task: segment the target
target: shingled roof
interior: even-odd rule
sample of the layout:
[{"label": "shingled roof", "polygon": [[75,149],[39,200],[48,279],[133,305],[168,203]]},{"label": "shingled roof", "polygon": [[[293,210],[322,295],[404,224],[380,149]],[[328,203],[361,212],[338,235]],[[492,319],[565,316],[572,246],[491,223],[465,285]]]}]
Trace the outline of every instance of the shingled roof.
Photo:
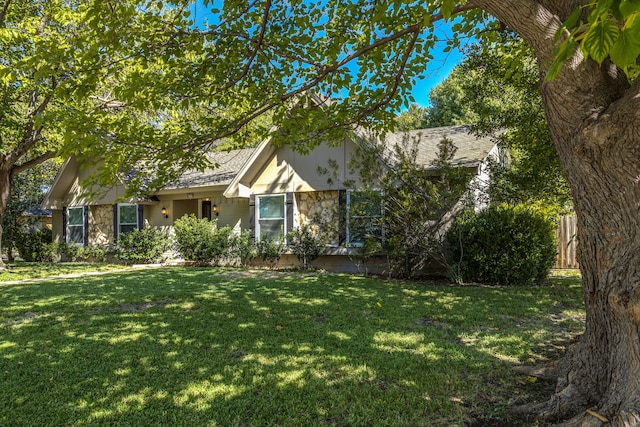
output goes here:
[{"label": "shingled roof", "polygon": [[178,182],[170,184],[164,187],[166,189],[174,189],[203,187],[215,185],[228,185],[236,175],[256,148],[245,148],[226,152],[212,152],[207,155],[208,159],[212,165],[217,165],[217,167],[208,168],[203,171],[194,170],[188,171],[182,175]]},{"label": "shingled roof", "polygon": [[391,133],[385,139],[385,143],[390,147],[396,144],[412,147],[412,144],[417,143],[417,156],[416,161],[427,169],[435,169],[433,163],[437,158],[439,151],[438,145],[445,137],[452,140],[457,149],[451,164],[462,167],[474,167],[479,165],[487,156],[497,142],[491,137],[478,137],[471,132],[467,126],[460,125]]}]

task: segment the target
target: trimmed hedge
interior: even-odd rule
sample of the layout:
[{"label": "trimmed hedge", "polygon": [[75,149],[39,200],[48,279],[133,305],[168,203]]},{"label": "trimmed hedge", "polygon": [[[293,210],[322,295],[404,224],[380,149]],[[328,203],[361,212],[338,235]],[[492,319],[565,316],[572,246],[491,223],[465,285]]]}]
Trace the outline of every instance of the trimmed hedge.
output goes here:
[{"label": "trimmed hedge", "polygon": [[231,251],[236,241],[233,230],[228,226],[217,228],[217,220],[199,219],[192,214],[177,219],[174,224],[175,238],[177,248],[179,253],[183,256],[185,260],[195,262],[199,264],[207,264],[212,263],[217,264],[226,257],[231,255]]},{"label": "trimmed hedge", "polygon": [[118,259],[130,263],[152,263],[161,261],[164,253],[169,247],[169,237],[167,232],[157,228],[151,227],[147,227],[141,230],[135,230],[122,234],[116,242],[116,246],[114,256]]},{"label": "trimmed hedge", "polygon": [[15,245],[19,252],[20,256],[24,261],[31,262],[49,261],[52,256],[52,232],[49,228],[45,228],[35,231],[27,231],[19,233],[18,234],[15,240]]},{"label": "trimmed hedge", "polygon": [[452,254],[452,262],[456,264],[463,281],[505,285],[526,285],[545,281],[554,262],[556,254],[555,233],[555,224],[542,214],[522,205],[513,206],[499,205],[484,210],[477,214],[467,211],[459,215],[447,234],[446,239]]}]

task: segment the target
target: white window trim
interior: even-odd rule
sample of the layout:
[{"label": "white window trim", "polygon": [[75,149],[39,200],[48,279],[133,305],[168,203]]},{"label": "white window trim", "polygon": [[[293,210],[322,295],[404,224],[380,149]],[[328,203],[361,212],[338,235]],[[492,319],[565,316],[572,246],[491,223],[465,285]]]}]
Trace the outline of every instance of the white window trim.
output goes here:
[{"label": "white window trim", "polygon": [[263,198],[283,196],[283,211],[284,212],[283,219],[283,234],[282,238],[284,243],[286,244],[287,217],[287,199],[285,193],[276,193],[272,194],[263,194],[255,196],[255,238],[257,242],[261,241],[260,218],[260,200]]},{"label": "white window trim", "polygon": [[[347,247],[362,247],[364,243],[360,242],[352,242],[351,239],[350,227],[351,217],[350,211],[351,209],[351,193],[362,193],[363,190],[352,189],[348,189],[346,193],[346,243]],[[382,190],[375,188],[367,191],[376,192],[380,194],[381,199],[380,216],[370,217],[373,218],[383,218],[385,214],[384,205],[384,199]],[[384,229],[384,224],[381,224],[381,231],[382,243],[384,243],[385,230]]]},{"label": "white window trim", "polygon": [[123,225],[135,225],[135,229],[138,229],[138,212],[137,210],[138,208],[137,204],[129,203],[120,203],[118,204],[117,205],[117,222],[116,227],[118,239],[120,237],[121,233],[121,207],[126,206],[135,206],[136,210],[136,219],[135,223],[128,223]]},{"label": "white window trim", "polygon": [[[79,246],[84,246],[85,232],[85,223],[84,219],[85,211],[85,206],[74,206],[72,207],[67,207],[66,218],[66,241],[65,243],[74,245]],[[80,209],[82,213],[81,216],[81,224],[70,224],[70,210]],[[81,228],[82,232],[82,242],[77,242],[71,241],[71,227],[77,227]]]}]

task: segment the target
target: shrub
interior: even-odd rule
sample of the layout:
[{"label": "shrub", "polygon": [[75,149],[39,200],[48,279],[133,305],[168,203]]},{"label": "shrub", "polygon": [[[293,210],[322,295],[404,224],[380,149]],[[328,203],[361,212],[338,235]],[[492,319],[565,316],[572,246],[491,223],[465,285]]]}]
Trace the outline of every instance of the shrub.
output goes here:
[{"label": "shrub", "polygon": [[284,250],[284,243],[281,239],[277,239],[267,238],[262,235],[262,239],[256,243],[257,254],[260,259],[267,264],[270,269],[274,268],[278,262]]},{"label": "shrub", "polygon": [[504,285],[523,285],[544,281],[554,262],[556,249],[555,244],[554,224],[543,215],[522,205],[515,206],[501,205],[486,209],[477,214],[466,211],[458,217],[447,233],[446,240],[449,245],[454,262],[458,263],[459,271],[463,280]]},{"label": "shrub", "polygon": [[257,250],[255,242],[251,239],[249,230],[243,230],[240,235],[234,235],[232,238],[230,251],[232,256],[238,257],[241,266],[247,267],[257,256]]},{"label": "shrub", "polygon": [[102,245],[90,245],[92,246],[80,247],[78,258],[84,261],[88,261],[89,260],[97,262],[105,262],[110,249]]},{"label": "shrub", "polygon": [[216,228],[217,220],[211,221],[205,218],[201,219],[196,218],[194,214],[181,217],[174,222],[175,239],[178,252],[182,255],[185,260],[200,263],[219,263],[223,258],[231,255],[231,249],[234,242],[233,230],[228,226],[220,228]]},{"label": "shrub", "polygon": [[205,219],[198,219],[193,214],[186,215],[176,220],[174,224],[175,240],[178,251],[186,261],[190,261],[207,262],[211,260],[205,257],[206,250],[205,246],[207,238],[204,238],[212,233],[215,223]]},{"label": "shrub", "polygon": [[62,261],[68,261],[75,262],[80,258],[82,247],[74,244],[64,243],[60,243],[58,246],[58,252],[62,257]]},{"label": "shrub", "polygon": [[45,262],[55,262],[59,261],[59,255],[58,244],[54,242],[50,242],[52,243],[47,243],[43,245],[43,249],[41,254],[40,261]]},{"label": "shrub", "polygon": [[383,246],[379,238],[371,236],[365,239],[362,246],[357,247],[355,253],[350,256],[350,257],[354,262],[359,272],[366,274],[368,274],[368,263],[376,256],[383,254],[384,252]]},{"label": "shrub", "polygon": [[83,246],[79,246],[74,244],[62,243],[57,245],[57,253],[61,255],[65,261],[69,261],[73,262],[80,261],[89,261],[102,262],[106,261],[108,249],[101,245]]},{"label": "shrub", "polygon": [[169,238],[167,232],[155,227],[148,227],[141,230],[134,230],[120,235],[116,242],[115,257],[128,263],[151,263],[160,261],[164,253],[169,246]]},{"label": "shrub", "polygon": [[325,252],[325,244],[324,240],[314,233],[312,229],[308,224],[305,224],[300,227],[289,232],[287,236],[287,240],[289,248],[292,252],[302,264],[303,269],[309,269],[309,263],[317,258]]},{"label": "shrub", "polygon": [[205,246],[205,254],[207,259],[211,261],[214,265],[218,265],[223,260],[231,255],[232,246],[236,236],[233,234],[233,230],[230,226],[226,226],[219,228],[214,228],[210,235],[206,236],[207,240]]},{"label": "shrub", "polygon": [[51,251],[52,234],[51,230],[47,228],[35,231],[29,231],[18,233],[15,243],[20,255],[23,260],[28,262],[41,261],[44,259],[48,259]]}]

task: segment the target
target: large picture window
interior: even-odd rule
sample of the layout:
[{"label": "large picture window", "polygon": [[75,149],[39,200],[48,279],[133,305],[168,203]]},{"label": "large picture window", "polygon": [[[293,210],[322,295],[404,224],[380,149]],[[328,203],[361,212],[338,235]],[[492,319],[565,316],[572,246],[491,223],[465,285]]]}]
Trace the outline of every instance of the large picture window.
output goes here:
[{"label": "large picture window", "polygon": [[84,243],[85,230],[84,228],[85,224],[84,217],[84,207],[71,207],[67,208],[67,243],[73,243],[83,245]]},{"label": "large picture window", "polygon": [[283,239],[285,234],[286,226],[286,219],[285,194],[278,195],[256,196],[256,237],[258,240],[265,239]]},{"label": "large picture window", "polygon": [[138,229],[138,205],[134,204],[118,204],[118,222],[117,226],[118,234],[119,235]]},{"label": "large picture window", "polygon": [[382,241],[383,237],[383,206],[382,193],[378,191],[361,191],[349,190],[347,193],[347,244],[351,246],[360,246],[369,238],[373,237]]}]

